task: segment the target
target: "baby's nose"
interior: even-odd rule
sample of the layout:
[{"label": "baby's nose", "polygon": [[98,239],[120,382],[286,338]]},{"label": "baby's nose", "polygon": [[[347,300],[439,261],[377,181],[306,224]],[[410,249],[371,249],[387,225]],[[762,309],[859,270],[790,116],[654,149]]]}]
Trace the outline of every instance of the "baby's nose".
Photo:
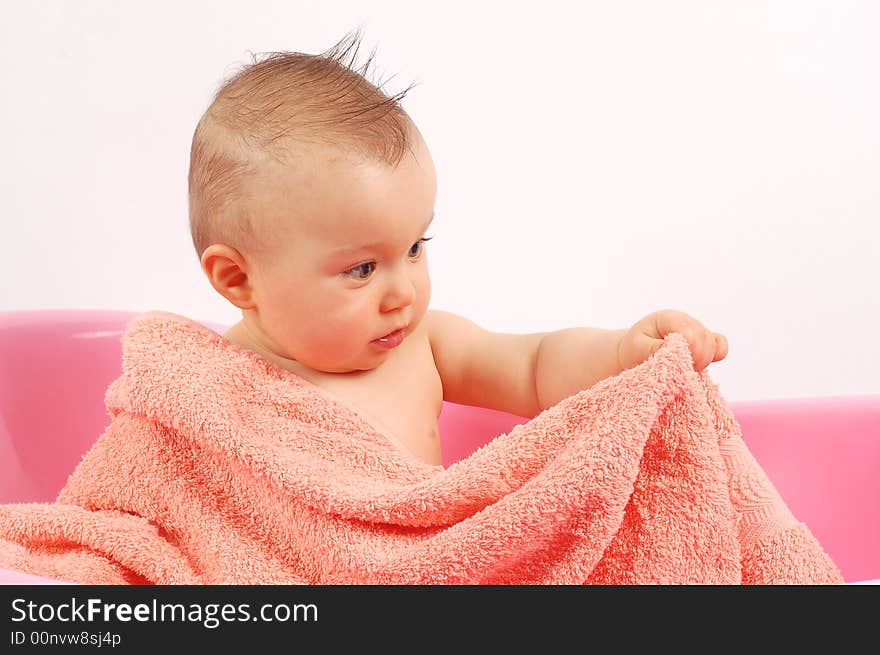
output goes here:
[{"label": "baby's nose", "polygon": [[385,301],[386,309],[392,309],[411,305],[415,300],[416,293],[414,284],[409,275],[402,273],[394,276],[387,292]]}]

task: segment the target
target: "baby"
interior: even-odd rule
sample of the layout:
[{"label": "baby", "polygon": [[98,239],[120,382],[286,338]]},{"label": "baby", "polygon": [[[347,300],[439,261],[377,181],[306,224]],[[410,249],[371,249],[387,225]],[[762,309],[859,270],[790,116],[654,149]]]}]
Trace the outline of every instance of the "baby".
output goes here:
[{"label": "baby", "polygon": [[682,311],[655,311],[627,329],[610,330],[580,327],[533,334],[493,333],[454,313],[429,309],[431,291],[427,247],[434,214],[436,175],[430,152],[416,125],[399,105],[405,91],[390,98],[363,76],[373,57],[357,72],[344,59],[356,57],[360,35],[354,34],[321,55],[277,53],[242,70],[221,87],[196,128],[192,145],[189,179],[190,227],[202,268],[215,290],[241,310],[242,317],[223,337],[308,380],[342,401],[418,459],[430,464],[442,464],[437,422],[444,400],[500,410],[531,418],[568,396],[644,361],[662,345],[665,334],[677,331],[688,340],[696,371],[727,356],[727,340]]}]

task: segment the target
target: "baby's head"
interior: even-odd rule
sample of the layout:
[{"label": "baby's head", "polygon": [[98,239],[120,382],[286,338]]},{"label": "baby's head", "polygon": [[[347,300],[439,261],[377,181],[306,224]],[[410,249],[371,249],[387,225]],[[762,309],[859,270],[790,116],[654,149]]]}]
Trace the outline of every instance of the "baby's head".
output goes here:
[{"label": "baby's head", "polygon": [[358,45],[357,34],[323,54],[277,53],[242,70],[220,88],[198,125],[193,138],[189,177],[189,206],[192,237],[202,268],[214,288],[243,312],[241,326],[247,335],[250,347],[273,359],[292,360],[313,370],[339,373],[374,369],[392,352],[374,341],[403,326],[407,336],[415,330],[428,308],[430,283],[423,237],[432,217],[437,184],[431,156],[418,130],[398,103],[408,90],[389,98],[362,76],[373,57],[357,72],[342,62]]}]

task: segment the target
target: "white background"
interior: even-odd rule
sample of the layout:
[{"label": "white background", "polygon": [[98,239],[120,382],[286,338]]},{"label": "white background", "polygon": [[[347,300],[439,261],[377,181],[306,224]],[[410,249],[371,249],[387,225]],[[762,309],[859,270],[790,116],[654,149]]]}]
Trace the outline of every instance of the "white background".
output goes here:
[{"label": "white background", "polygon": [[394,76],[385,89],[394,92],[418,82],[403,103],[426,137],[438,170],[439,196],[429,252],[433,284],[432,307],[457,312],[496,332],[534,332],[574,326],[626,327],[653,310],[672,306],[692,314],[730,339],[730,356],[709,369],[729,400],[880,393],[878,214],[880,207],[880,3],[835,0],[782,2],[408,2],[402,1],[29,2],[5,4],[0,36],[3,67],[0,243],[4,267],[0,311],[53,308],[159,309],[230,325],[239,315],[205,280],[189,239],[186,196],[189,150],[193,129],[219,83],[258,53],[281,50],[320,53],[357,26],[364,30],[360,62],[376,46],[376,79]]}]

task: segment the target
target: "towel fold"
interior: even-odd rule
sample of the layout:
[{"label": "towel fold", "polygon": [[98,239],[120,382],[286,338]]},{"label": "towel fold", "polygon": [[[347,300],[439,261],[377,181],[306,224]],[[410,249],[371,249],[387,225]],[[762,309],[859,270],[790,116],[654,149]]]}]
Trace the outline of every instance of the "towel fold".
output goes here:
[{"label": "towel fold", "polygon": [[642,364],[565,399],[447,468],[422,463],[372,426],[365,416],[307,381],[230,342],[194,321],[167,312],[148,312],[128,323],[123,338],[123,373],[105,392],[110,424],[77,467],[54,503],[0,505],[0,566],[38,575],[91,584],[638,584],[843,583],[840,572],[805,525],[795,518],[744,444],[737,422],[706,372],[695,373],[685,339],[672,333],[658,352]]}]

